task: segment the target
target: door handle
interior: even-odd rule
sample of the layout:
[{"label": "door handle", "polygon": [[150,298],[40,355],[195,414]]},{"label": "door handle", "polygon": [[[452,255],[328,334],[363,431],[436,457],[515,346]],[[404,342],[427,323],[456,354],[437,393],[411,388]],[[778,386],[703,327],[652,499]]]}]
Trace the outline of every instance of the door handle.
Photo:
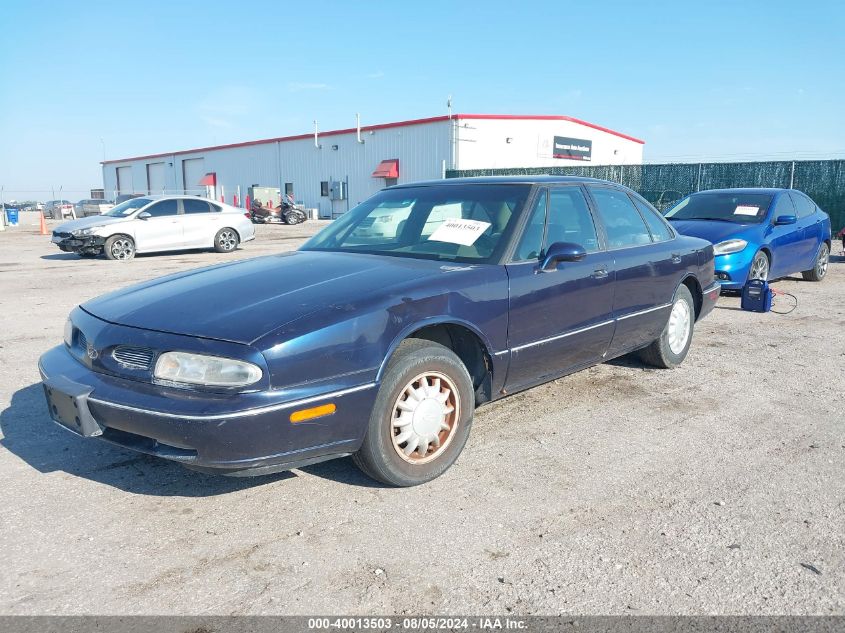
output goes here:
[{"label": "door handle", "polygon": [[671,259],[672,263],[678,264],[682,262],[682,258],[680,254],[678,253],[672,253],[671,255]]},{"label": "door handle", "polygon": [[591,275],[591,277],[597,279],[601,279],[605,278],[609,276],[609,272],[605,267],[600,269],[596,269]]}]

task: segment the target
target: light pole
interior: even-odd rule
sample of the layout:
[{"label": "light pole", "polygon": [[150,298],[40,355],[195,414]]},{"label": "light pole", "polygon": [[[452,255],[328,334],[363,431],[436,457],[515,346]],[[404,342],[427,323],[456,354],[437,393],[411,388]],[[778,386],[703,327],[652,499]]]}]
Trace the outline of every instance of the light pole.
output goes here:
[{"label": "light pole", "polygon": [[101,137],[100,139],[102,147],[103,158],[103,162],[105,162],[106,158],[106,153],[104,139]]}]

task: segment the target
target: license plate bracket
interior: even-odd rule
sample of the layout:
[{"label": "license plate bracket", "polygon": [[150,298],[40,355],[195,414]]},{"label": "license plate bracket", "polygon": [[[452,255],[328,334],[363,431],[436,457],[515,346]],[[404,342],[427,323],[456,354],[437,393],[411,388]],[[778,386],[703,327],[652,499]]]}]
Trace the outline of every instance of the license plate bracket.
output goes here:
[{"label": "license plate bracket", "polygon": [[60,425],[77,434],[86,437],[94,437],[102,435],[104,429],[92,416],[87,403],[87,398],[94,391],[92,387],[71,381],[63,376],[44,379],[43,386],[51,418]]}]

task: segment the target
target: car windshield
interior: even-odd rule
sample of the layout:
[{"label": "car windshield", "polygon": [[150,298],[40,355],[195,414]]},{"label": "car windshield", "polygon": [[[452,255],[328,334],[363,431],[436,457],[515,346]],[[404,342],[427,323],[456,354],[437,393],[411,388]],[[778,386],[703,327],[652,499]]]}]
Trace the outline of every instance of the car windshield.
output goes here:
[{"label": "car windshield", "polygon": [[130,215],[138,209],[151,203],[152,200],[145,198],[134,198],[121,203],[102,215],[113,217],[125,217]]},{"label": "car windshield", "polygon": [[759,223],[764,220],[773,197],[773,194],[729,192],[703,192],[690,195],[683,199],[665,213],[666,218],[672,220],[691,220],[724,221],[742,224]]},{"label": "car windshield", "polygon": [[384,190],[354,208],[303,245],[301,250],[353,252],[441,260],[468,263],[489,263],[497,260],[506,246],[520,211],[530,191],[530,185],[480,184],[444,185],[395,188]]}]

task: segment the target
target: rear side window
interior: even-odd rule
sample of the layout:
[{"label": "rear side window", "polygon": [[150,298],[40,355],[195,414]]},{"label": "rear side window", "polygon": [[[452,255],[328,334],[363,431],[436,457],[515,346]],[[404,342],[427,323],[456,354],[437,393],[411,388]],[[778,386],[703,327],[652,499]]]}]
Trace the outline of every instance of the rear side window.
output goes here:
[{"label": "rear side window", "polygon": [[210,213],[211,209],[209,203],[203,200],[197,199],[183,199],[183,205],[184,213],[187,214]]},{"label": "rear side window", "polygon": [[806,217],[814,213],[816,208],[814,203],[806,196],[796,191],[788,192],[794,203],[797,217],[802,218]]},{"label": "rear side window", "polygon": [[545,243],[546,247],[554,242],[568,242],[580,245],[588,252],[596,252],[599,248],[596,230],[586,199],[580,188],[574,187],[550,188],[548,220]]},{"label": "rear side window", "polygon": [[673,236],[671,230],[659,214],[651,207],[635,197],[632,197],[633,202],[640,212],[650,231],[654,242],[661,242],[670,240]]},{"label": "rear side window", "polygon": [[648,229],[642,218],[629,197],[624,192],[613,189],[591,187],[590,191],[596,203],[607,233],[608,247],[612,249],[649,244],[652,240]]},{"label": "rear side window", "polygon": [[160,201],[145,210],[153,217],[159,217],[177,215],[178,211],[178,199],[169,199]]}]

